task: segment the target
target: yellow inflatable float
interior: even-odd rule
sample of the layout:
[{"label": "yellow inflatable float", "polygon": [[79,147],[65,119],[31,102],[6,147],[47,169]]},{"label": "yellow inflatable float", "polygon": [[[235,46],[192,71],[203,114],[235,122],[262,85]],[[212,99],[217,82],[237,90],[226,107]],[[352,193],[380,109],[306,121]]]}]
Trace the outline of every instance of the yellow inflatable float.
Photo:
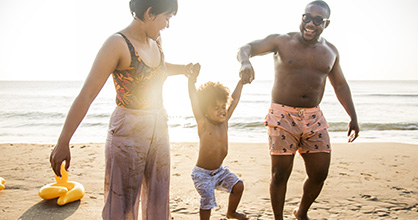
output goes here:
[{"label": "yellow inflatable float", "polygon": [[56,183],[52,183],[44,186],[40,189],[38,193],[41,198],[46,199],[53,199],[58,197],[57,204],[61,206],[81,199],[85,195],[85,190],[83,186],[79,183],[72,181],[68,181],[68,173],[65,169],[65,161],[61,166],[61,173],[62,177],[55,176]]},{"label": "yellow inflatable float", "polygon": [[5,187],[5,181],[1,176],[0,178],[0,190],[3,190]]}]

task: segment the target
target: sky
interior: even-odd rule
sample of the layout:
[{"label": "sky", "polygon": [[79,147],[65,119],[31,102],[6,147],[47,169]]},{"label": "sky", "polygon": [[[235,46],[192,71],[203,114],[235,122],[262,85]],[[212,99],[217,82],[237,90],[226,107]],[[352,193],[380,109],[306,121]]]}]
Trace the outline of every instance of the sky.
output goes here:
[{"label": "sky", "polygon": [[[0,80],[85,80],[97,53],[105,40],[111,35],[129,25],[132,20],[128,5],[129,0],[74,0],[70,1],[54,0],[0,0]],[[239,47],[251,41],[263,38],[270,34],[299,31],[299,26],[304,9],[309,0],[209,0],[179,0],[179,11],[170,21],[170,28],[161,32],[166,62],[178,64],[185,64],[198,61],[202,66],[200,77],[209,80],[219,80],[238,79],[239,64],[236,60],[236,53]],[[347,80],[418,80],[418,29],[416,28],[418,1],[414,0],[352,0],[348,1],[327,0],[331,10],[330,25],[321,35],[335,45],[339,51],[342,69]],[[269,80],[273,78],[272,54],[251,58],[256,74],[256,79]]]}]

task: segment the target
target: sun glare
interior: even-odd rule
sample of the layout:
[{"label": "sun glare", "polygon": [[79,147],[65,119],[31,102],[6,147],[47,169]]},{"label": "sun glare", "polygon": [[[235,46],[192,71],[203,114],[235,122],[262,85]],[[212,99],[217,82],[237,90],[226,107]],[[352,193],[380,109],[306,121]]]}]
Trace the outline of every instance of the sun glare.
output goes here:
[{"label": "sun glare", "polygon": [[163,90],[163,95],[164,105],[169,115],[181,115],[190,114],[192,117],[192,111],[188,93],[187,82],[187,77],[180,75],[182,76],[172,76],[168,77],[164,85]]}]

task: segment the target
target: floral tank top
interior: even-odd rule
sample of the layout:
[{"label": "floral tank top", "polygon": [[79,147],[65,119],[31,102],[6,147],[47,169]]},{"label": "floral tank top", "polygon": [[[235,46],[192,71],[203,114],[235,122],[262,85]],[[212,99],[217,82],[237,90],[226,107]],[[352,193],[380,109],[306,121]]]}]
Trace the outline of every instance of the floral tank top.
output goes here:
[{"label": "floral tank top", "polygon": [[131,109],[143,110],[146,109],[157,109],[163,107],[162,90],[163,83],[167,77],[167,71],[164,60],[164,55],[160,44],[157,42],[160,53],[161,60],[158,67],[152,68],[146,65],[139,56],[133,45],[131,43],[126,36],[119,32],[118,32],[125,40],[129,49],[131,57],[131,62],[129,68],[125,70],[115,70],[112,74],[113,79],[116,91],[116,104],[119,106]]}]

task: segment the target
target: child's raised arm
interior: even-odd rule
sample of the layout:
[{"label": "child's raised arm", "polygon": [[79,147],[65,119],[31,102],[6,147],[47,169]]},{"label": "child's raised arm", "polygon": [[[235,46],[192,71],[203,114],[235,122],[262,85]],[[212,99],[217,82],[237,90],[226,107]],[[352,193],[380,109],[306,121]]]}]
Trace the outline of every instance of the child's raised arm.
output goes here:
[{"label": "child's raised arm", "polygon": [[242,91],[243,85],[242,80],[239,80],[234,91],[231,96],[232,100],[228,109],[227,120],[229,120],[231,116],[239,102]]},{"label": "child's raised arm", "polygon": [[192,108],[195,119],[198,123],[201,119],[205,118],[204,117],[200,108],[198,100],[197,95],[195,84],[200,71],[200,64],[194,64],[191,70],[191,71],[188,75],[188,85],[189,97],[191,101]]}]

